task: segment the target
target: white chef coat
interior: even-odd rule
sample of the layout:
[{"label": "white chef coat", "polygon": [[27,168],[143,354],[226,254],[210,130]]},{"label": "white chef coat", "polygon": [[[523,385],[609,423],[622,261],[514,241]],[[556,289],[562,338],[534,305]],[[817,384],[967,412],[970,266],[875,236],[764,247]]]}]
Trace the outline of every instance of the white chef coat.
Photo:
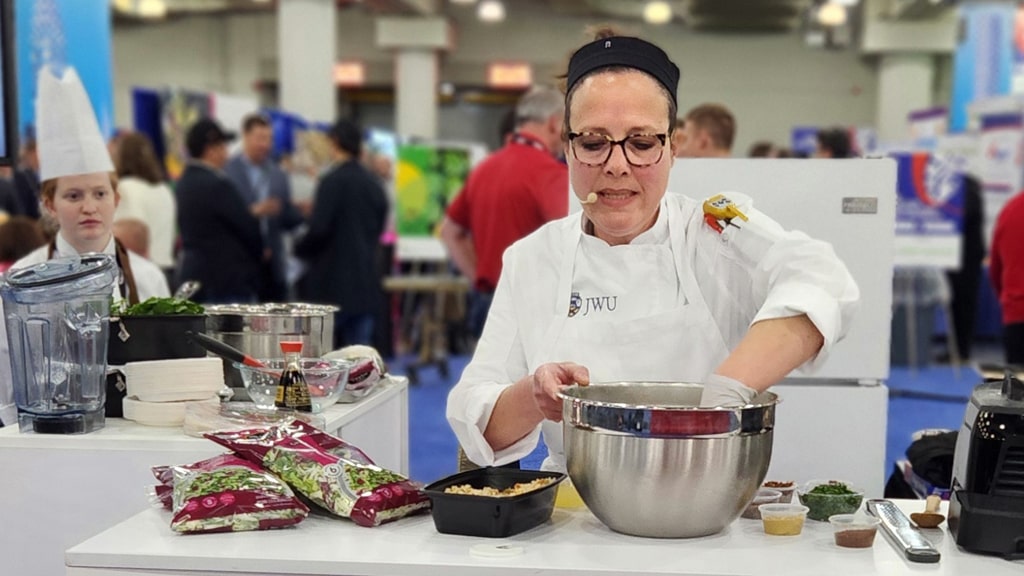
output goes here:
[{"label": "white chef coat", "polygon": [[503,269],[480,342],[472,359],[448,399],[447,418],[468,457],[479,465],[501,465],[521,458],[532,452],[542,430],[550,453],[543,468],[565,470],[561,424],[548,421],[511,446],[495,453],[482,436],[500,392],[547,362],[573,361],[589,368],[591,381],[704,381],[745,335],[750,325],[761,320],[806,314],[825,338],[821,351],[801,369],[811,370],[824,362],[832,345],[844,335],[857,308],[859,289],[828,243],[811,239],[801,232],[787,231],[751,206],[749,198],[729,192],[729,196],[749,218],[742,230],[729,227],[721,235],[705,224],[700,203],[680,195],[666,194],[654,226],[627,245],[613,247],[581,232],[580,214],[547,224],[505,251]]},{"label": "white chef coat", "polygon": [[[139,302],[151,297],[170,297],[170,292],[164,274],[156,265],[138,254],[129,251],[128,256],[138,295]],[[14,403],[12,377],[5,321],[0,321],[0,419],[6,427],[17,422],[17,411]],[[47,261],[50,247],[46,245],[32,252],[16,262],[11,269],[21,268]],[[79,254],[58,232],[55,243],[54,257],[65,257]],[[102,253],[115,256],[115,245],[113,235]],[[116,282],[112,293],[115,301],[122,300]],[[2,305],[0,301],[0,318],[4,318]]]}]

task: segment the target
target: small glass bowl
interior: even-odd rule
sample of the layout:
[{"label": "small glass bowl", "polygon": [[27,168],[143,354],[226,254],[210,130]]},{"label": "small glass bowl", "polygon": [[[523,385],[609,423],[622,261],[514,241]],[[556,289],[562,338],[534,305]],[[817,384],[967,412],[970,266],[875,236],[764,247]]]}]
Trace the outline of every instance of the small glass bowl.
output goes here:
[{"label": "small glass bowl", "polygon": [[829,517],[829,521],[833,528],[834,539],[837,546],[848,548],[868,548],[872,546],[881,519],[870,516],[851,514],[837,514]]},{"label": "small glass bowl", "polygon": [[[352,363],[347,360],[314,358],[301,358],[302,369],[310,394],[314,413],[318,413],[337,402],[346,391],[348,376]],[[278,383],[286,361],[282,359],[266,359],[260,360],[265,367],[254,367],[234,362],[242,377],[243,384],[252,400],[259,409],[274,410]]]},{"label": "small glass bowl", "polygon": [[[826,522],[830,516],[838,514],[854,514],[860,507],[863,500],[863,491],[849,483],[835,480],[823,481],[810,481],[798,492],[800,503],[809,508],[808,519]],[[843,484],[853,493],[839,495],[810,493],[817,486],[827,484]]]},{"label": "small glass bowl", "polygon": [[799,535],[802,530],[808,510],[806,506],[795,504],[780,504],[764,504],[759,507],[764,531],[768,535],[788,536]]},{"label": "small glass bowl", "polygon": [[[797,483],[792,481],[780,482],[773,482],[769,481],[762,484],[761,488],[779,491],[781,496],[777,503],[792,503],[794,494],[796,493],[797,487]],[[785,484],[783,485],[769,485],[771,484]]]},{"label": "small glass bowl", "polygon": [[759,509],[760,505],[780,502],[782,495],[780,491],[773,489],[765,489],[763,488],[758,490],[753,499],[748,505],[741,515],[743,518],[761,520],[761,515]]}]

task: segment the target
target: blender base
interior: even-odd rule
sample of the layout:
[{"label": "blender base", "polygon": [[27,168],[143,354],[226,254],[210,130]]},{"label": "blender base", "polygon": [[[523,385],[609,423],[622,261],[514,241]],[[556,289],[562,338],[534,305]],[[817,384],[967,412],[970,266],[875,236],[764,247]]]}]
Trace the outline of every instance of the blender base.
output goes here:
[{"label": "blender base", "polygon": [[23,433],[30,432],[45,434],[84,434],[103,428],[105,424],[104,410],[101,408],[95,411],[57,416],[53,415],[49,416],[36,415],[23,412],[19,414],[19,431]]}]

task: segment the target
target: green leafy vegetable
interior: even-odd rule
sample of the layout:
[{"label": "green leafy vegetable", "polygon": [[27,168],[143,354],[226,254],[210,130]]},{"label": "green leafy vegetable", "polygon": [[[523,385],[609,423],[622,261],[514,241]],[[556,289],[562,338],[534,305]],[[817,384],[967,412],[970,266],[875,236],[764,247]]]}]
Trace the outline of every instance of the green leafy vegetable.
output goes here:
[{"label": "green leafy vegetable", "polygon": [[855,494],[855,492],[851,490],[843,483],[834,481],[831,481],[827,483],[815,486],[809,493],[814,494],[837,495]]},{"label": "green leafy vegetable", "polygon": [[818,485],[807,492],[800,494],[800,501],[809,508],[807,516],[811,519],[821,521],[827,521],[830,516],[837,514],[845,514],[854,513],[860,506],[863,498],[862,494],[853,491],[846,484],[836,481],[831,481]]},{"label": "green leafy vegetable", "polygon": [[129,306],[125,300],[121,300],[112,308],[111,316],[136,316],[201,315],[206,312],[203,306],[190,300],[164,297],[152,297],[142,302]]}]

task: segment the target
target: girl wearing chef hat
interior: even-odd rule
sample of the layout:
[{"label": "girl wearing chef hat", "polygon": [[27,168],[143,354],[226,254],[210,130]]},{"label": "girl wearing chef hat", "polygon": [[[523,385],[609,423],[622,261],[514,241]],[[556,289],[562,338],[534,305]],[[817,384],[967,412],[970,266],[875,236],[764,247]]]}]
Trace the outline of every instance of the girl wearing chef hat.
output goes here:
[{"label": "girl wearing chef hat", "polygon": [[112,234],[113,215],[119,201],[116,174],[87,94],[74,68],[66,68],[62,77],[56,77],[47,66],[39,74],[36,108],[38,149],[40,164],[40,193],[44,210],[59,223],[59,232],[52,242],[15,263],[15,268],[38,263],[51,258],[93,252],[114,255],[123,273],[114,298],[123,298],[134,304],[151,297],[166,297],[170,295],[165,276],[157,266],[136,253],[128,251]]},{"label": "girl wearing chef hat", "polygon": [[[69,67],[59,78],[45,66],[39,76],[36,105],[37,143],[40,163],[41,199],[46,212],[59,223],[59,231],[53,241],[17,261],[12,269],[39,263],[55,257],[65,257],[92,252],[114,255],[122,273],[114,294],[116,300],[126,299],[133,304],[154,296],[165,297],[170,295],[165,277],[157,266],[137,254],[127,251],[114,237],[112,231],[113,215],[119,199],[116,189],[116,175],[88,97],[75,70]],[[0,321],[0,419],[5,425],[17,418],[13,405],[8,345],[4,323]]]},{"label": "girl wearing chef hat", "polygon": [[547,225],[507,249],[493,304],[475,354],[448,399],[447,417],[469,459],[480,465],[504,465],[531,453],[543,430],[549,454],[543,468],[565,471],[559,391],[567,385],[606,381],[704,382],[702,406],[741,406],[797,368],[809,369],[822,364],[832,345],[845,334],[859,298],[857,285],[829,245],[784,228],[750,206],[749,199],[730,192],[702,201],[666,192],[674,156],[672,147],[679,70],[661,49],[643,40],[604,33],[574,53],[568,66],[565,127],[571,187],[584,211]]}]

